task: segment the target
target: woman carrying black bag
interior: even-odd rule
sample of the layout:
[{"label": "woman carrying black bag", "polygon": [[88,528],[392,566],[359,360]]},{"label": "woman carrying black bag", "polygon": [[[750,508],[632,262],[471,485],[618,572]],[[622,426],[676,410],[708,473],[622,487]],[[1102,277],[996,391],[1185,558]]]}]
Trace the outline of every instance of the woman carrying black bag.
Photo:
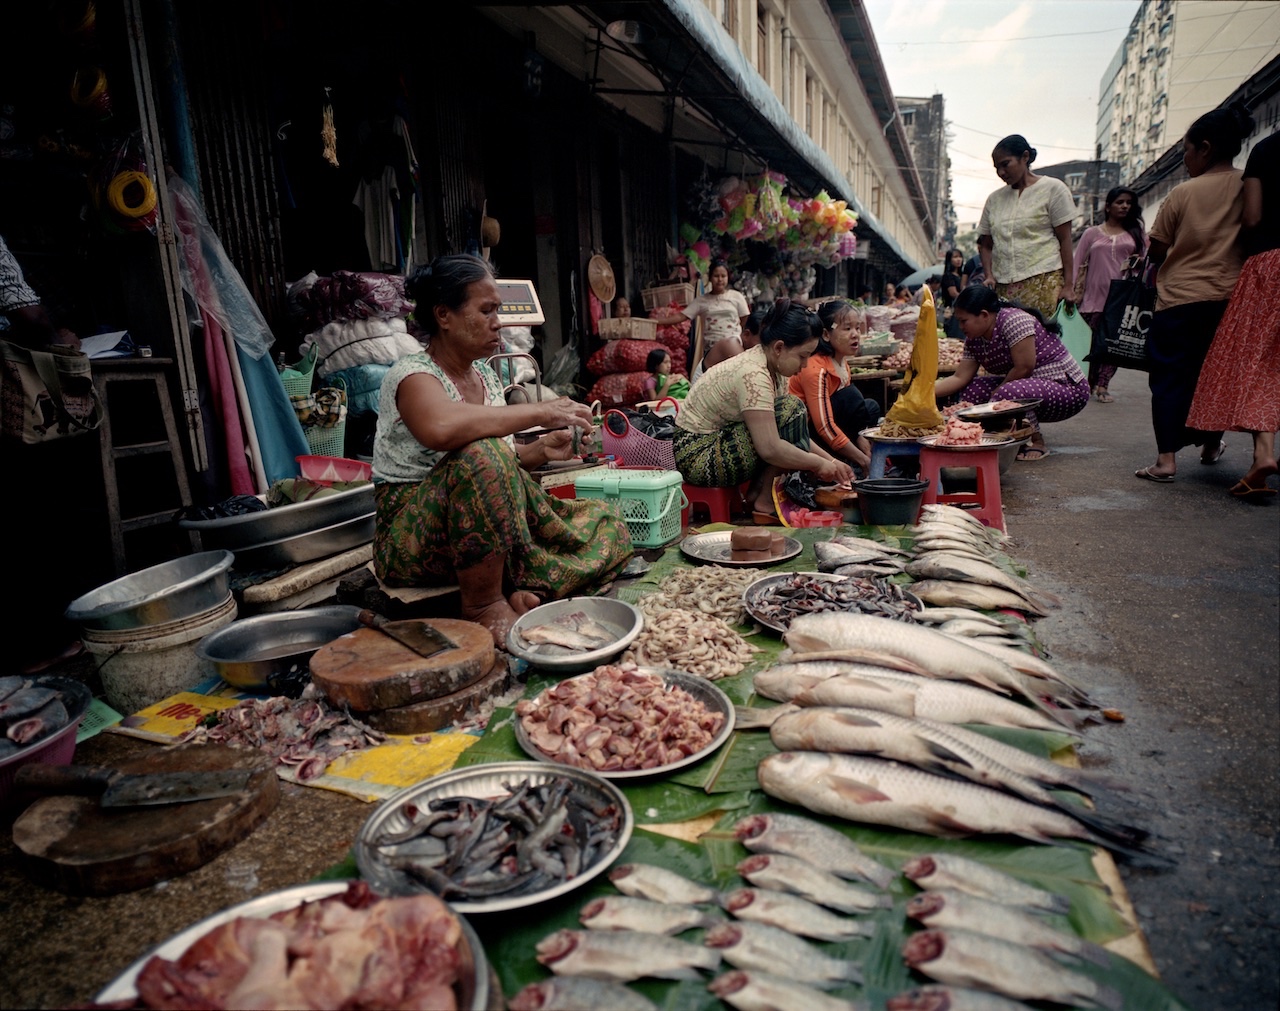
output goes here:
[{"label": "woman carrying black bag", "polygon": [[1201,463],[1216,464],[1224,450],[1221,432],[1201,432],[1188,429],[1186,423],[1201,368],[1245,259],[1239,239],[1243,213],[1242,172],[1231,164],[1254,123],[1240,102],[1228,108],[1212,110],[1194,121],[1184,137],[1184,163],[1191,178],[1173,189],[1161,206],[1150,232],[1150,261],[1159,265],[1156,308],[1147,338],[1153,427],[1158,451],[1157,462],[1134,472],[1139,479],[1164,483],[1175,480],[1177,451],[1190,443],[1202,447]]}]

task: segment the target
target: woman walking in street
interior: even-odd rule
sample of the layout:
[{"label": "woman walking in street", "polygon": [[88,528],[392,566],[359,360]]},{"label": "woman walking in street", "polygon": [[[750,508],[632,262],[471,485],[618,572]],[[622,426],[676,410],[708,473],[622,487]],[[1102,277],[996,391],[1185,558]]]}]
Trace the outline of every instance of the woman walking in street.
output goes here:
[{"label": "woman walking in street", "polygon": [[1077,211],[1069,189],[1058,179],[1033,173],[1030,167],[1037,154],[1022,135],[1004,137],[993,150],[992,157],[996,173],[1006,185],[988,196],[978,225],[978,243],[985,283],[1001,297],[1039,311],[1046,318],[1054,316],[1059,300],[1074,304],[1071,224]]},{"label": "woman walking in street", "polygon": [[963,336],[953,314],[954,301],[964,288],[963,271],[964,260],[963,253],[957,249],[952,249],[947,252],[945,259],[946,271],[942,276],[940,294],[944,309],[942,315],[944,332],[948,338],[963,340]]},{"label": "woman walking in street", "polygon": [[1243,220],[1245,244],[1249,253],[1201,372],[1187,423],[1190,428],[1250,432],[1253,439],[1253,460],[1249,471],[1230,489],[1232,496],[1259,501],[1277,493],[1265,483],[1277,472],[1275,433],[1280,427],[1280,289],[1276,288],[1280,272],[1280,134],[1273,134],[1259,142],[1250,153],[1243,175]]},{"label": "woman walking in street", "polygon": [[1231,164],[1254,123],[1241,103],[1235,103],[1228,109],[1214,109],[1192,123],[1183,140],[1183,161],[1191,178],[1174,188],[1161,205],[1150,233],[1150,259],[1158,265],[1156,306],[1147,335],[1152,418],[1158,453],[1156,463],[1135,471],[1137,478],[1163,483],[1174,481],[1177,451],[1190,443],[1201,447],[1201,463],[1214,465],[1225,451],[1221,429],[1197,431],[1188,428],[1188,415],[1204,361],[1243,265],[1244,255],[1239,240],[1243,209],[1242,173]]},{"label": "woman walking in street", "polygon": [[[1140,204],[1134,191],[1122,186],[1113,188],[1106,195],[1103,223],[1086,229],[1075,250],[1074,261],[1076,270],[1075,294],[1082,317],[1095,332],[1102,318],[1112,281],[1120,278],[1132,257],[1140,258],[1145,254],[1146,245]],[[1109,392],[1109,383],[1118,366],[1091,362],[1089,368],[1089,382],[1093,395],[1098,402],[1111,403],[1114,399]]]}]

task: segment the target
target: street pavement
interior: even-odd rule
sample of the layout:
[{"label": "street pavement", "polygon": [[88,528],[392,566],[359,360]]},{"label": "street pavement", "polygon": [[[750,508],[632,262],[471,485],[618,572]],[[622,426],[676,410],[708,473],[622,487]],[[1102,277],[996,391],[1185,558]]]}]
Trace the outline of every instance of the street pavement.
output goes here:
[{"label": "street pavement", "polygon": [[1005,475],[1002,489],[1012,557],[1028,566],[1031,581],[1064,597],[1064,606],[1036,624],[1056,666],[1087,687],[1104,705],[1121,710],[1126,719],[1087,730],[1082,763],[1135,784],[1148,795],[1135,798],[1162,851],[1177,861],[1171,870],[1120,868],[1156,964],[1167,986],[1194,1009],[1272,1008],[1280,1005],[1280,853],[1277,849],[1280,743],[1280,495],[1259,506],[1231,498],[1227,490],[1249,467],[1253,442],[1245,433],[1227,433],[1227,452],[1215,466],[1202,466],[1194,446],[1179,453],[1176,483],[1158,484],[1134,478],[1134,470],[1156,461],[1145,374],[1121,369],[1111,387],[1116,403],[1091,403],[1078,417],[1043,429],[1053,454],[1038,462],[1015,463]]}]

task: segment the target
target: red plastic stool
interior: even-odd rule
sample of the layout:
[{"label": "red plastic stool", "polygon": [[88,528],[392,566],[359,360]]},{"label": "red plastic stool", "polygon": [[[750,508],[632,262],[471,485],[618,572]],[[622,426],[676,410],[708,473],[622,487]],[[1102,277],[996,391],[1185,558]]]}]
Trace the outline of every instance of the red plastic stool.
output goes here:
[{"label": "red plastic stool", "polygon": [[701,487],[685,482],[682,487],[689,504],[685,521],[685,525],[692,521],[696,507],[702,507],[707,513],[709,522],[730,523],[733,509],[746,510],[744,495],[749,488],[751,482],[746,482],[739,487]]},{"label": "red plastic stool", "polygon": [[[999,452],[998,448],[982,449],[957,449],[920,445],[920,479],[929,482],[922,499],[923,504],[950,504],[964,507],[985,525],[1005,531],[1000,487]],[[976,492],[944,493],[942,489],[941,471],[945,467],[964,467],[976,469]]]}]

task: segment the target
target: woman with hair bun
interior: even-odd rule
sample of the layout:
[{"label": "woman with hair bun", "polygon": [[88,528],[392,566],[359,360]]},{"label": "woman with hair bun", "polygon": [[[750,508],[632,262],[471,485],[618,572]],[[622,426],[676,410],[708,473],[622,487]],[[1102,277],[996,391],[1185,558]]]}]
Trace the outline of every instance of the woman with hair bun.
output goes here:
[{"label": "woman with hair bun", "polygon": [[809,441],[807,415],[803,401],[787,392],[787,380],[800,371],[816,348],[823,326],[815,312],[785,297],[778,300],[763,320],[760,344],[716,365],[692,386],[677,417],[673,449],[677,466],[687,483],[702,487],[734,487],[752,480],[751,507],[756,523],[778,524],[772,497],[773,479],[788,471],[808,471],[830,484],[852,480],[852,469]]},{"label": "woman with hair bun", "polygon": [[992,160],[997,174],[1006,185],[988,196],[980,218],[978,243],[985,283],[1001,297],[1039,311],[1046,319],[1055,313],[1059,300],[1074,304],[1072,230],[1076,209],[1069,189],[1058,179],[1034,174],[1030,167],[1037,154],[1022,135],[1005,136],[992,151]]},{"label": "woman with hair bun", "polygon": [[[1129,262],[1146,254],[1146,245],[1141,208],[1136,193],[1130,188],[1118,186],[1108,191],[1104,205],[1104,222],[1084,230],[1075,251],[1075,292],[1082,318],[1094,331],[1101,321],[1112,281],[1120,278]],[[1101,403],[1111,403],[1114,399],[1109,392],[1109,383],[1118,366],[1090,362],[1089,381],[1094,397]]]},{"label": "woman with hair bun", "polygon": [[[999,399],[1039,399],[1042,403],[1027,416],[1034,429],[1031,439],[1018,453],[1018,460],[1035,461],[1049,455],[1039,423],[1063,421],[1079,413],[1089,402],[1090,392],[1086,376],[1057,335],[1055,324],[1047,323],[1037,310],[1022,308],[1001,298],[986,285],[966,287],[955,300],[954,316],[965,336],[965,350],[954,374],[935,383],[935,393],[940,399],[958,393],[961,400],[976,404]],[[986,374],[978,376],[979,366]]]},{"label": "woman with hair bun", "polygon": [[[592,431],[590,408],[566,398],[507,406],[498,377],[484,360],[501,350],[500,294],[489,262],[471,255],[442,256],[413,274],[405,288],[416,304],[416,320],[428,335],[427,348],[393,363],[382,383],[373,457],[376,512],[373,558],[376,574],[390,586],[459,585],[462,617],[486,626],[500,647],[516,617],[550,597],[566,596],[617,576],[633,554],[630,534],[617,506],[598,500],[561,500],[550,495],[527,472],[549,461],[573,457],[573,429]],[[535,442],[517,445],[513,434],[535,427],[551,430]]]},{"label": "woman with hair bun", "polygon": [[1156,280],[1157,300],[1147,336],[1152,419],[1157,448],[1157,462],[1134,472],[1137,478],[1162,483],[1172,482],[1177,471],[1176,453],[1188,444],[1201,447],[1201,464],[1216,464],[1225,450],[1221,430],[1201,431],[1188,428],[1188,416],[1203,364],[1246,257],[1239,241],[1244,207],[1242,172],[1232,164],[1254,122],[1240,102],[1229,107],[1211,110],[1192,123],[1183,139],[1183,161],[1190,178],[1173,189],[1161,205],[1150,233],[1150,258],[1159,268]]}]

